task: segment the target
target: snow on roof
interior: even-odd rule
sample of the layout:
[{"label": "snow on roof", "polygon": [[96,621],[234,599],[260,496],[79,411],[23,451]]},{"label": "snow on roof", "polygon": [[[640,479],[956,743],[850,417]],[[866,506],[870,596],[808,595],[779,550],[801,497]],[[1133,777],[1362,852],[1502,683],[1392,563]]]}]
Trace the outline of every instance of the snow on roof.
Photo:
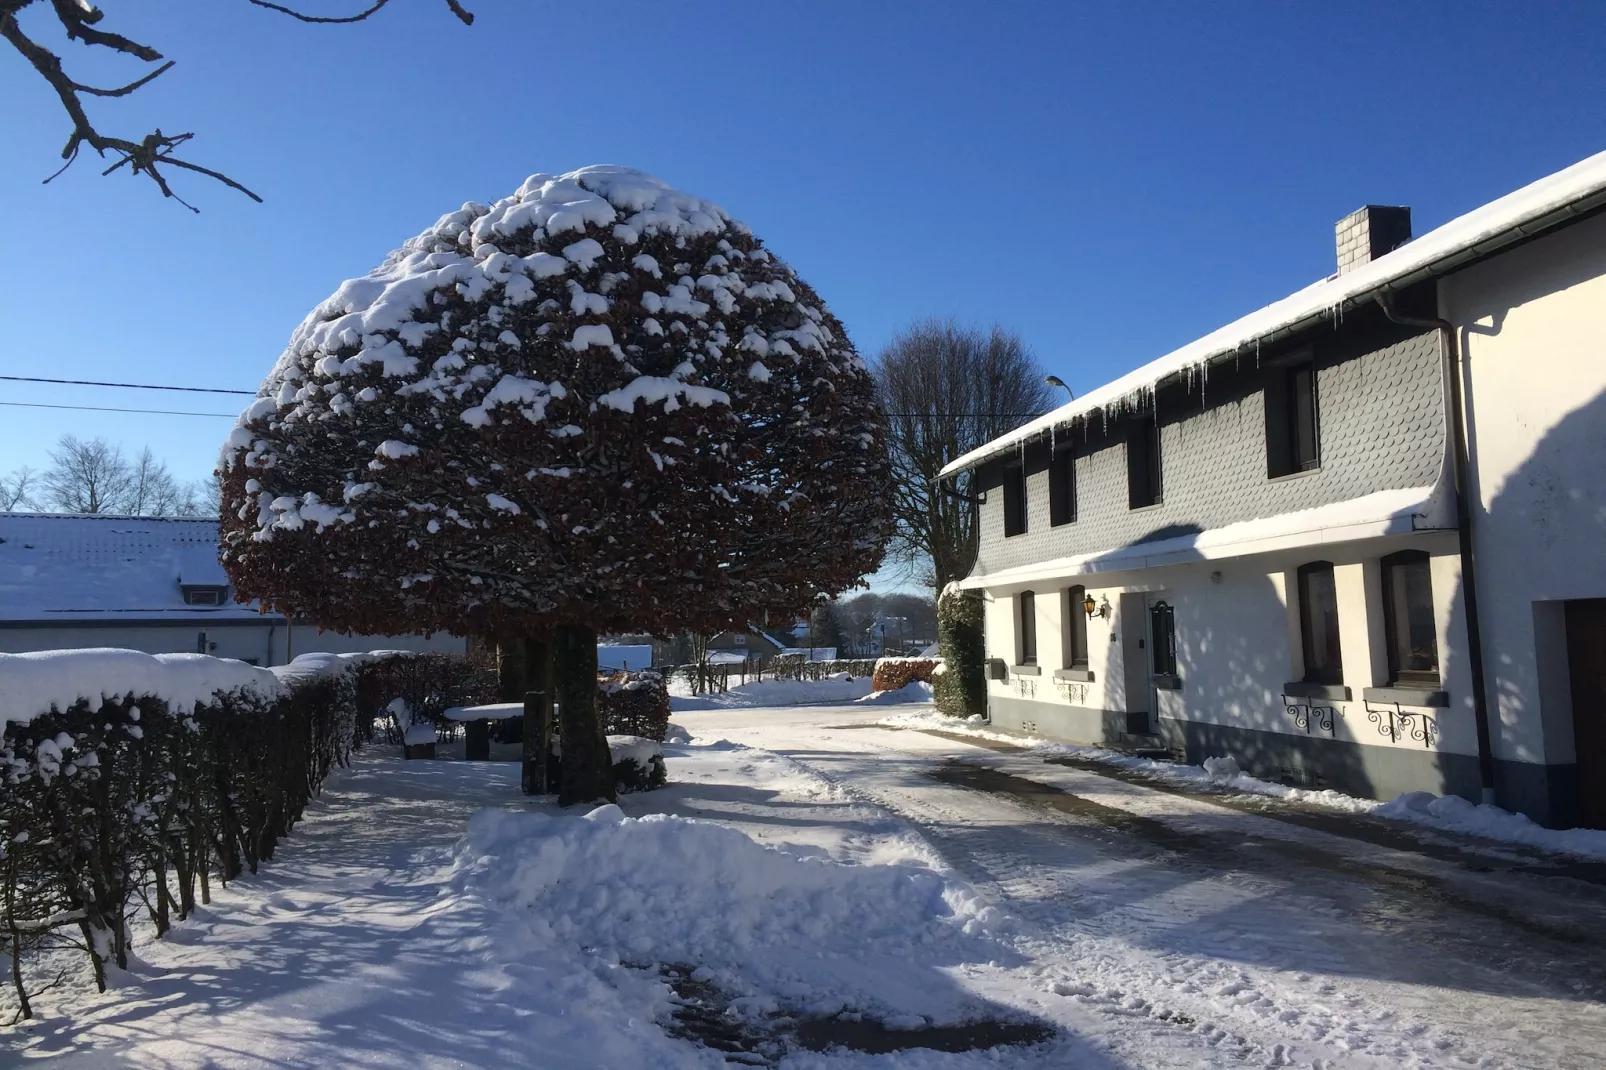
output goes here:
[{"label": "snow on roof", "polygon": [[256,608],[226,600],[219,606],[186,605],[181,585],[225,586],[229,582],[218,561],[218,526],[216,520],[200,518],[163,518],[90,515],[0,513],[0,621],[82,620],[87,621],[212,617],[257,618]]},{"label": "snow on roof", "polygon": [[957,473],[1009,448],[1038,437],[1085,414],[1128,407],[1168,377],[1202,370],[1208,363],[1291,328],[1332,316],[1371,297],[1449,270],[1582,212],[1586,201],[1606,202],[1606,152],[1601,152],[1465,214],[1348,273],[1328,277],[1233,322],[962,455],[942,469],[941,477]]},{"label": "snow on roof", "polygon": [[[611,226],[615,239],[632,245],[643,235],[660,233],[689,236],[748,230],[716,204],[678,191],[654,176],[618,165],[591,165],[561,175],[531,174],[515,193],[490,205],[468,202],[398,248],[366,276],[347,280],[304,319],[225,443],[219,460],[227,467],[254,442],[246,424],[290,404],[306,408],[307,361],[322,353],[318,374],[336,379],[372,362],[381,365],[386,376],[409,378],[418,374],[418,362],[396,339],[436,328],[412,321],[434,292],[454,284],[477,295],[493,284],[508,284],[510,293],[531,291],[515,278],[522,275],[544,278],[564,274],[574,265],[586,271],[603,252],[600,242],[583,236],[586,225]],[[702,406],[729,404],[725,393],[660,377],[643,377],[598,401],[629,412],[638,397],[661,403],[671,398]],[[521,258],[498,250],[495,241],[534,225],[552,249]],[[526,404],[526,417],[537,420],[554,385],[514,378],[506,389]],[[570,343],[577,350],[597,345],[625,359],[605,325],[579,326]],[[452,386],[439,365],[428,385],[441,389]],[[360,342],[363,351],[342,361],[336,354]],[[464,418],[475,422],[485,410],[469,409]],[[798,331],[817,334],[819,329],[810,322]],[[672,298],[683,287],[670,286]],[[690,305],[690,291],[681,298]]]}]

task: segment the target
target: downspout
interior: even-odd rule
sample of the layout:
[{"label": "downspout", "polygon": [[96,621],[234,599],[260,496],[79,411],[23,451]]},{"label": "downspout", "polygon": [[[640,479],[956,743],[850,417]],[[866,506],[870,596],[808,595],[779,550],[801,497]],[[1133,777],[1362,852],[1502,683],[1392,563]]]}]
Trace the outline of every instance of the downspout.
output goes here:
[{"label": "downspout", "polygon": [[1389,320],[1403,326],[1437,329],[1441,337],[1442,373],[1449,387],[1452,477],[1455,499],[1462,589],[1465,608],[1469,660],[1483,803],[1493,805],[1495,801],[1495,767],[1489,718],[1475,568],[1472,521],[1467,479],[1468,453],[1462,385],[1462,365],[1456,330],[1450,322],[1441,318],[1426,319],[1399,315],[1394,309],[1391,295],[1386,291],[1377,295],[1376,301]]},{"label": "downspout", "polygon": [[267,639],[267,649],[265,667],[272,667],[274,663],[273,659],[274,653],[274,633],[276,626],[276,622],[270,618]]}]

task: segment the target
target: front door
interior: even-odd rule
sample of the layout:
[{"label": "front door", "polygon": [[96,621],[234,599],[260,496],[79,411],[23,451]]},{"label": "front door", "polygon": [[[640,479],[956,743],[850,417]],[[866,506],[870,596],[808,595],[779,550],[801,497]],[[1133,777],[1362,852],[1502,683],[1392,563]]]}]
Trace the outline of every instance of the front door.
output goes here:
[{"label": "front door", "polygon": [[1566,602],[1566,627],[1579,793],[1579,826],[1593,828],[1606,828],[1606,599],[1592,599]]}]

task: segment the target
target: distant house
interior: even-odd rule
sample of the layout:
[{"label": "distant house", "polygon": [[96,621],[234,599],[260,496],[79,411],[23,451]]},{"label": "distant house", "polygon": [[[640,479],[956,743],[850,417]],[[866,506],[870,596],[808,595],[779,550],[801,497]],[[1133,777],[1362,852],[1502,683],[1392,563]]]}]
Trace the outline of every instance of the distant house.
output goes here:
[{"label": "distant house", "polygon": [[1412,239],[1408,209],[1368,205],[1338,223],[1336,272],[954,460],[944,477],[968,471],[979,495],[979,553],[962,586],[983,594],[993,723],[1074,742],[1166,747],[1194,761],[1229,753],[1254,775],[1382,798],[1417,790],[1492,801],[1548,824],[1606,826],[1606,236],[1606,152]]},{"label": "distant house", "polygon": [[723,632],[709,638],[708,646],[709,658],[717,663],[733,664],[739,661],[751,662],[759,666],[766,664],[770,659],[783,652],[790,645],[756,627],[745,630],[735,630]]},{"label": "distant house", "polygon": [[230,581],[218,561],[218,525],[213,519],[0,513],[0,651],[14,653],[65,648],[118,647],[153,653],[198,652],[265,665],[282,664],[295,654],[313,651],[349,652],[382,648],[463,651],[464,640],[449,636],[352,636],[320,631],[313,625],[298,623],[292,628],[282,614],[262,614],[256,604],[235,603]]}]

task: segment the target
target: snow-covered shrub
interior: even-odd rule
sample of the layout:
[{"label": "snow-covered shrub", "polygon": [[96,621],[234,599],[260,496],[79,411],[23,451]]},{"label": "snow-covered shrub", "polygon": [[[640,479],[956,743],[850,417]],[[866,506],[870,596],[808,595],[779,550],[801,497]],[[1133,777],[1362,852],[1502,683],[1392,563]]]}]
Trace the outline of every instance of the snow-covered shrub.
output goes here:
[{"label": "snow-covered shrub", "polygon": [[896,691],[913,682],[932,683],[934,674],[942,659],[936,658],[904,657],[883,657],[876,662],[872,678],[872,689],[879,692]]},{"label": "snow-covered shrub", "polygon": [[983,604],[979,597],[950,583],[938,599],[938,635],[944,670],[934,674],[931,680],[935,705],[940,712],[958,717],[986,714],[987,705],[984,667]]},{"label": "snow-covered shrub", "polygon": [[606,166],[532,178],[496,204],[467,203],[406,243],[366,277],[348,281],[303,321],[227,440],[221,459],[223,561],[241,598],[343,631],[449,631],[503,640],[552,639],[554,690],[568,739],[560,797],[575,803],[607,791],[607,764],[592,689],[598,631],[715,632],[762,617],[793,618],[877,569],[891,528],[885,418],[867,367],[822,299],[745,227],[716,206],[628,168]]},{"label": "snow-covered shrub", "polygon": [[661,787],[666,783],[667,773],[661,747],[658,741],[643,737],[624,734],[610,734],[607,739],[615,784],[618,791],[622,793],[646,791]]},{"label": "snow-covered shrub", "polygon": [[886,429],[872,379],[843,328],[812,288],[721,208],[626,167],[591,167],[563,175],[536,175],[496,204],[466,203],[396,250],[370,276],[348,281],[299,326],[224,448],[224,562],[240,594],[326,626],[381,633],[404,619],[410,628],[496,635],[543,634],[559,623],[606,630],[717,631],[762,615],[795,616],[876,568],[888,530]]},{"label": "snow-covered shrub", "polygon": [[663,741],[670,713],[670,698],[668,686],[662,674],[653,671],[623,672],[613,674],[599,683],[598,706],[608,735],[643,737]]},{"label": "snow-covered shrub", "polygon": [[[128,966],[130,913],[143,901],[159,935],[201,903],[208,902],[212,876],[227,880],[271,855],[333,766],[349,752],[354,708],[329,706],[350,691],[309,678],[282,682],[268,671],[201,655],[146,655],[131,651],[86,650],[0,656],[0,901],[0,931],[9,934],[12,956],[63,946],[68,927],[88,954],[96,983],[105,987],[107,965]],[[21,972],[12,977],[25,1012],[28,1006]]]}]

